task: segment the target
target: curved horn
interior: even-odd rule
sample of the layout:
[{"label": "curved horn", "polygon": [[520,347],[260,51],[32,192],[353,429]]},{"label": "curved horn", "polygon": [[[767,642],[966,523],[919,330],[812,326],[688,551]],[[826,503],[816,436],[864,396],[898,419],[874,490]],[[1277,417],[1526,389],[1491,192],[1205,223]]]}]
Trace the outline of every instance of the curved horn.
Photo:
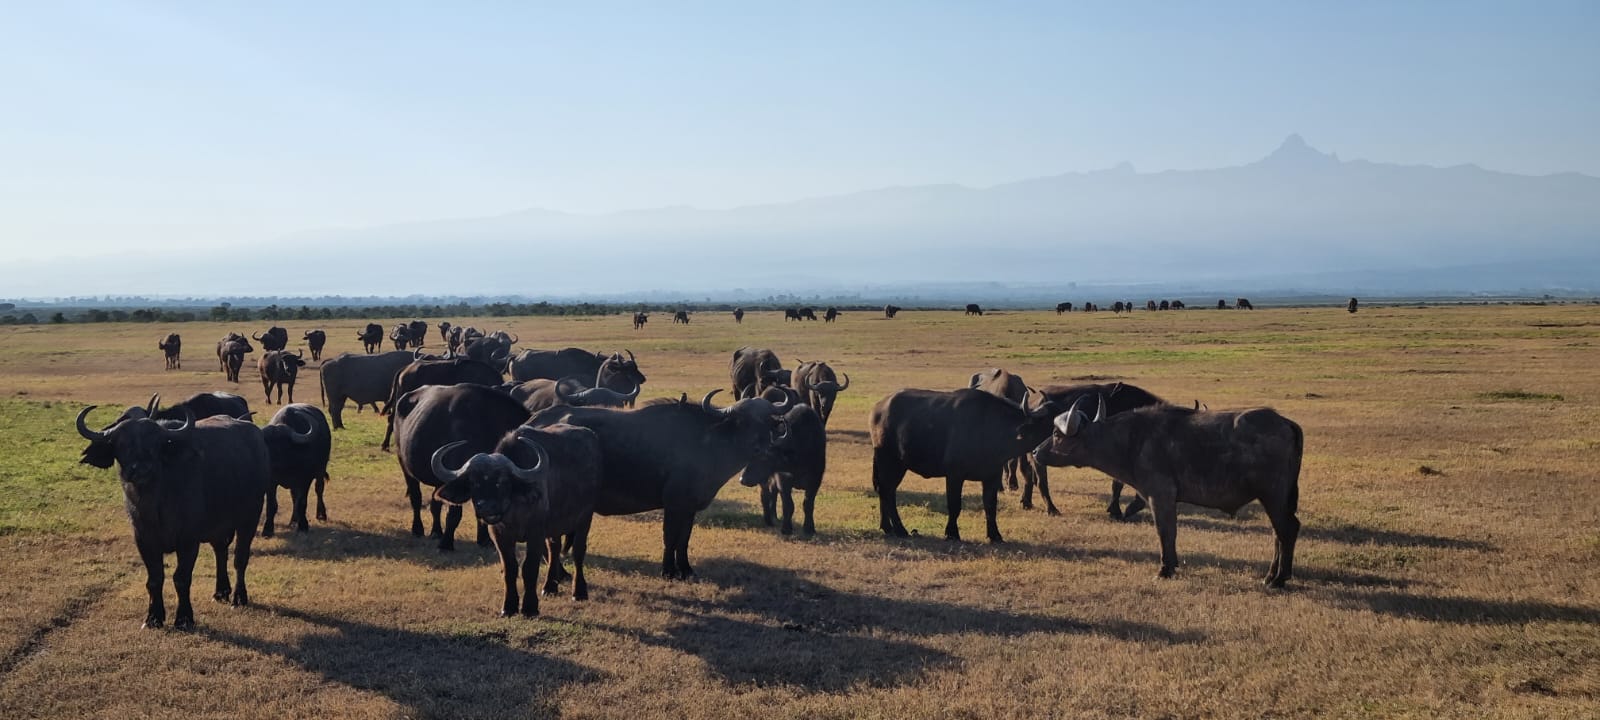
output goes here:
[{"label": "curved horn", "polygon": [[513,475],[520,480],[531,481],[543,473],[543,469],[548,460],[548,454],[542,446],[526,437],[519,437],[518,442],[532,449],[538,459],[535,465],[529,468],[518,467],[515,462],[511,462]]},{"label": "curved horn", "polygon": [[98,406],[91,405],[84,408],[78,415],[76,419],[76,427],[80,435],[86,439],[94,442],[98,442],[105,439],[105,434],[97,431],[90,430],[87,426],[85,421],[88,414]]},{"label": "curved horn", "polygon": [[466,445],[468,441],[457,441],[447,444],[437,449],[430,458],[430,467],[435,476],[442,484],[458,479],[465,464],[461,467],[453,470],[444,465],[444,459],[447,453],[460,446]]},{"label": "curved horn", "polygon": [[978,388],[982,384],[984,373],[981,372],[975,373],[971,376],[968,387],[974,389]]},{"label": "curved horn", "polygon": [[163,428],[163,434],[170,437],[186,437],[193,427],[195,419],[192,412],[188,407],[184,407],[184,413],[185,417],[183,425],[174,429]]},{"label": "curved horn", "polygon": [[[307,429],[303,432],[298,430],[290,423],[286,421],[285,426],[289,428],[291,441],[297,444],[307,444],[312,440],[314,433],[314,426],[307,418],[306,423]],[[300,417],[298,413],[291,412],[288,417]]]},{"label": "curved horn", "polygon": [[780,416],[777,421],[778,428],[778,432],[772,436],[773,443],[781,443],[787,440],[790,435],[790,426],[786,419]]},{"label": "curved horn", "polygon": [[1080,395],[1074,402],[1068,412],[1056,418],[1055,425],[1058,431],[1069,438],[1076,435],[1081,426],[1084,415],[1081,407],[1085,397]]},{"label": "curved horn", "polygon": [[508,333],[511,337],[509,344],[516,344],[520,342],[520,336],[514,334]]},{"label": "curved horn", "polygon": [[1195,398],[1194,403],[1194,410],[1198,412],[1201,408],[1201,404],[1199,400]]},{"label": "curved horn", "polygon": [[1106,404],[1104,395],[1098,395],[1097,409],[1093,421],[1097,423],[1103,420],[1106,415]]},{"label": "curved horn", "polygon": [[304,355],[304,349],[297,349],[296,357],[301,358],[303,359]]},{"label": "curved horn", "polygon": [[257,341],[261,341],[262,337],[260,335],[256,333],[252,333],[251,335],[251,339],[253,339]]},{"label": "curved horn", "polygon": [[146,409],[146,415],[153,417],[157,408],[159,399],[159,393],[157,393],[152,395]]},{"label": "curved horn", "polygon": [[422,359],[422,352],[420,347],[414,349],[413,354],[414,361]]},{"label": "curved horn", "polygon": [[781,404],[775,403],[771,403],[773,411],[782,412],[790,408],[793,403],[793,397],[789,394],[785,392],[785,398]]},{"label": "curved horn", "polygon": [[844,379],[844,383],[839,387],[839,391],[847,390],[850,384],[850,379],[847,373],[841,373]]},{"label": "curved horn", "polygon": [[709,413],[726,414],[729,409],[717,409],[710,404],[712,397],[721,392],[721,388],[715,388],[704,396],[701,402],[701,409]]},{"label": "curved horn", "polygon": [[636,359],[630,349],[624,349],[625,353],[626,351],[629,357],[629,361],[636,363]]}]

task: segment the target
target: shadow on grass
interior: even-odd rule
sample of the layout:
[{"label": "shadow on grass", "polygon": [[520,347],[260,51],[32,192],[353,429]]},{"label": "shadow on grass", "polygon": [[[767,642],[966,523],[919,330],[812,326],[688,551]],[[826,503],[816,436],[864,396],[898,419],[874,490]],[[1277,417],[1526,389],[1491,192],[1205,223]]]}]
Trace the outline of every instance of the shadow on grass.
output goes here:
[{"label": "shadow on grass", "polygon": [[453,567],[481,562],[483,555],[495,556],[494,547],[479,547],[475,541],[476,527],[469,515],[457,531],[454,551],[444,552],[437,548],[438,539],[425,535],[419,538],[399,526],[390,532],[373,532],[334,525],[313,525],[310,531],[304,533],[280,528],[273,539],[257,538],[252,549],[253,556],[278,556],[329,561],[340,561],[361,558],[400,559],[435,568]]},{"label": "shadow on grass", "polygon": [[[1299,537],[1303,541],[1308,540],[1359,545],[1370,544],[1388,546],[1490,551],[1498,550],[1497,546],[1483,541],[1365,527],[1347,523],[1321,524],[1304,522]],[[1230,522],[1225,518],[1186,517],[1184,522],[1187,526],[1202,530],[1259,535],[1269,542],[1272,536],[1271,525]]]},{"label": "shadow on grass", "polygon": [[572,662],[510,647],[502,642],[483,637],[449,636],[374,625],[274,606],[272,612],[316,627],[292,639],[282,642],[210,629],[200,631],[212,639],[282,658],[333,683],[379,693],[410,709],[409,717],[554,717],[560,714],[552,696],[564,685],[600,681],[604,673]]},{"label": "shadow on grass", "polygon": [[[972,634],[1011,637],[1037,633],[1098,635],[1129,642],[1169,645],[1203,642],[1206,637],[1199,632],[1170,630],[1159,625],[1129,620],[1090,622],[1067,617],[1015,613],[945,602],[891,598],[837,591],[782,568],[773,568],[742,560],[717,558],[699,564],[700,582],[711,582],[732,594],[715,600],[692,599],[671,591],[641,593],[641,598],[678,619],[663,634],[601,624],[592,626],[646,643],[692,654],[730,684],[790,685],[812,692],[842,692],[856,686],[892,687],[918,681],[929,670],[958,666],[961,658],[904,638],[949,637]],[[660,570],[654,563],[605,557],[595,564],[619,570],[653,574]]]},{"label": "shadow on grass", "polygon": [[1536,600],[1496,600],[1476,598],[1445,597],[1386,590],[1342,591],[1335,594],[1336,602],[1343,606],[1368,610],[1385,615],[1433,622],[1466,625],[1504,625],[1537,622],[1564,622],[1591,625],[1600,623],[1600,606],[1575,606]]}]

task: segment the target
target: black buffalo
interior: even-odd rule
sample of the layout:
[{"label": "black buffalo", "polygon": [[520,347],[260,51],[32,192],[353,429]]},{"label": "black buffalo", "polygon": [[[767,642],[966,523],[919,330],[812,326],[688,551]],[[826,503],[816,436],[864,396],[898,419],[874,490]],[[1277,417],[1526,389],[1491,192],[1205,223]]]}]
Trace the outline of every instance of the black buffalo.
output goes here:
[{"label": "black buffalo", "polygon": [[394,407],[402,395],[423,386],[438,385],[472,384],[492,387],[500,385],[504,379],[500,372],[488,364],[465,357],[456,357],[448,359],[428,360],[415,360],[394,375],[386,404],[387,426],[381,448],[388,451],[394,428],[394,415],[388,410]]},{"label": "black buffalo", "polygon": [[808,361],[801,364],[791,375],[793,389],[797,392],[801,401],[813,407],[820,417],[822,424],[826,425],[833,410],[837,394],[849,388],[850,382],[848,374],[844,374],[844,383],[840,384],[833,369],[823,361]]},{"label": "black buffalo", "polygon": [[636,312],[633,316],[633,328],[637,330],[641,329],[648,321],[648,315],[643,312]]},{"label": "black buffalo", "polygon": [[408,331],[409,341],[412,348],[419,348],[424,346],[428,330],[428,324],[424,321],[411,321],[408,325]]},{"label": "black buffalo", "polygon": [[902,310],[901,307],[890,304],[884,307],[884,313],[886,318],[894,318],[898,312]]},{"label": "black buffalo", "polygon": [[408,348],[411,343],[411,332],[409,326],[403,322],[395,326],[388,336],[393,345],[395,350],[403,350]]},{"label": "black buffalo", "polygon": [[303,351],[293,354],[281,350],[264,353],[258,360],[258,370],[263,386],[267,404],[273,403],[272,392],[276,387],[278,396],[277,403],[282,404],[285,388],[287,388],[289,402],[294,403],[293,391],[299,369],[305,366]]},{"label": "black buffalo", "polygon": [[218,352],[220,361],[227,380],[235,383],[239,382],[240,374],[246,354],[255,351],[246,339],[238,339],[236,340],[228,340],[219,344]]},{"label": "black buffalo", "polygon": [[1073,311],[1073,304],[1070,302],[1064,302],[1056,304],[1055,311],[1058,315]]},{"label": "black buffalo", "polygon": [[981,482],[988,540],[1002,543],[996,517],[1002,470],[1007,460],[1023,454],[1048,437],[1057,406],[1047,402],[1034,409],[980,390],[968,388],[953,391],[901,390],[881,399],[870,412],[870,427],[873,446],[873,486],[879,497],[880,527],[887,535],[903,537],[909,535],[897,510],[896,494],[907,470],[927,478],[945,477],[948,519],[944,537],[958,541],[962,486],[967,480]]},{"label": "black buffalo", "polygon": [[508,363],[507,369],[510,379],[519,383],[535,379],[557,380],[573,376],[583,378],[590,387],[601,387],[623,393],[632,392],[646,382],[646,377],[640,370],[633,353],[625,348],[626,358],[620,353],[591,352],[577,348],[570,347],[554,351],[524,350]]},{"label": "black buffalo", "polygon": [[[1356,297],[1351,297],[1347,305],[1347,311],[1352,314],[1356,313],[1358,310],[1358,301]],[[169,336],[174,338],[177,336]]]},{"label": "black buffalo", "polygon": [[840,313],[837,308],[829,306],[824,313],[824,322],[830,323],[836,321]]},{"label": "black buffalo", "polygon": [[[1107,412],[1113,415],[1144,407],[1169,405],[1165,400],[1138,386],[1118,382],[1109,384],[1049,385],[1039,390],[1040,394],[1058,407],[1069,407],[1081,398],[1103,397],[1106,401]],[[1123,483],[1113,477],[1111,484],[1107,512],[1110,517],[1120,520],[1133,519],[1145,506],[1144,499],[1136,495],[1124,509],[1121,505]],[[1026,509],[1032,506],[1033,485],[1036,481],[1050,515],[1059,514],[1050,495],[1047,467],[1033,462],[1033,475],[1026,478],[1027,484],[1023,492],[1022,504]]]},{"label": "black buffalo", "polygon": [[173,333],[158,341],[158,349],[163,350],[167,370],[181,369],[181,338],[179,334]]},{"label": "black buffalo", "polygon": [[982,316],[983,312],[981,308],[978,304],[969,303],[965,307],[965,315],[969,316],[973,315]]},{"label": "black buffalo", "polygon": [[784,312],[785,314],[785,322],[792,320],[799,321],[802,319],[798,308],[786,308]]},{"label": "black buffalo", "polygon": [[221,392],[196,393],[179,403],[164,409],[157,409],[158,397],[153,395],[147,415],[153,419],[180,421],[191,416],[199,419],[220,415],[236,419],[247,419],[251,413],[246,399],[240,396]]},{"label": "black buffalo", "polygon": [[1127,309],[1122,301],[1114,301],[1112,308],[1113,312],[1119,314],[1123,312]]},{"label": "black buffalo", "polygon": [[736,399],[744,399],[758,396],[769,387],[778,386],[791,386],[792,372],[783,368],[782,363],[773,351],[766,349],[758,349],[747,346],[735,350],[730,365],[730,372],[733,394]]},{"label": "black buffalo", "polygon": [[1162,311],[1166,311],[1170,309],[1170,305],[1169,301],[1165,300],[1161,300],[1158,305],[1157,310]]},{"label": "black buffalo", "polygon": [[1171,303],[1171,309],[1176,310],[1181,310],[1185,308],[1185,304],[1180,300],[1173,300]]},{"label": "black buffalo", "polygon": [[513,383],[505,389],[523,404],[530,414],[556,405],[604,407],[628,407],[637,399],[640,389],[637,385],[630,393],[622,393],[603,387],[591,387],[582,377],[572,376],[560,380],[536,379],[520,383]]},{"label": "black buffalo", "polygon": [[[190,597],[191,578],[201,543],[212,545],[217,565],[214,599],[241,606],[250,604],[245,575],[265,493],[270,483],[268,453],[259,429],[250,422],[217,416],[195,421],[191,416],[180,423],[137,418],[123,420],[103,432],[88,429],[85,420],[94,405],[80,411],[75,424],[80,435],[90,441],[80,462],[107,470],[117,464],[136,546],[146,571],[146,585],[149,601],[144,627],[159,628],[167,621],[162,589],[165,583],[164,554],[176,552],[177,560],[172,578],[178,601],[174,626],[180,630],[194,627],[194,613]],[[227,560],[229,546],[233,544],[236,584],[229,584]]]},{"label": "black buffalo", "polygon": [[380,402],[387,402],[395,375],[414,360],[413,352],[392,351],[374,355],[358,355],[344,353],[323,363],[320,368],[321,389],[324,403],[335,429],[343,429],[342,412],[346,400],[355,401],[358,413],[363,405],[376,405]]},{"label": "black buffalo", "polygon": [[745,312],[742,308],[735,308],[732,314],[737,324],[742,324],[742,320],[744,316]]},{"label": "black buffalo", "polygon": [[1052,437],[1038,446],[1034,454],[1043,464],[1095,468],[1129,484],[1151,503],[1161,547],[1160,578],[1172,577],[1177,563],[1175,544],[1178,502],[1183,502],[1233,513],[1251,501],[1259,501],[1269,517],[1276,539],[1276,552],[1265,581],[1269,587],[1281,587],[1292,577],[1293,557],[1300,524],[1297,518],[1298,482],[1303,452],[1302,428],[1269,408],[1214,412],[1196,411],[1167,405],[1148,407],[1114,415],[1106,412],[1103,400],[1095,400],[1097,409],[1092,419],[1081,409],[1089,404],[1082,398],[1068,412],[1056,418]]},{"label": "black buffalo", "polygon": [[280,486],[290,491],[292,506],[289,524],[302,533],[310,529],[307,517],[309,491],[314,487],[316,495],[316,516],[319,521],[327,521],[324,492],[329,476],[327,468],[331,451],[331,429],[322,411],[308,404],[290,404],[280,409],[262,429],[263,438],[268,450],[273,484],[266,494],[265,518],[261,533],[265,538],[274,536],[276,514],[278,509],[277,490]]},{"label": "black buffalo", "polygon": [[589,428],[601,438],[603,475],[596,510],[600,515],[623,515],[664,509],[662,575],[671,578],[690,578],[694,574],[687,551],[696,513],[708,507],[722,486],[742,468],[752,478],[768,478],[774,470],[773,445],[785,440],[783,414],[789,408],[758,398],[742,400],[725,409],[712,408],[711,399],[719,390],[713,390],[697,405],[670,400],[648,404],[635,411],[557,407],[536,414],[527,424],[540,428],[559,422]]},{"label": "black buffalo", "polygon": [[357,339],[361,341],[367,354],[374,354],[380,349],[384,335],[382,326],[376,323],[368,323],[362,331],[357,333]]},{"label": "black buffalo", "polygon": [[773,474],[767,477],[755,477],[748,468],[740,479],[744,486],[760,485],[764,522],[769,528],[775,525],[778,499],[782,499],[782,521],[780,530],[783,535],[792,534],[794,509],[793,490],[802,490],[803,536],[815,536],[814,502],[826,469],[826,433],[823,421],[809,405],[796,404],[783,415],[788,434],[774,446]]},{"label": "black buffalo", "polygon": [[1145,309],[1148,311],[1155,311],[1158,309],[1156,301],[1152,300],[1147,300]]},{"label": "black buffalo", "polygon": [[1253,306],[1250,299],[1241,297],[1236,299],[1235,306],[1236,309],[1253,310]]},{"label": "black buffalo", "polygon": [[688,324],[690,320],[688,311],[681,310],[674,313],[673,324]]},{"label": "black buffalo", "polygon": [[286,348],[289,340],[287,330],[281,327],[273,326],[260,335],[252,335],[252,339],[259,342],[264,352],[280,351]]},{"label": "black buffalo", "polygon": [[814,308],[809,307],[798,308],[797,314],[799,319],[814,321],[818,320]]},{"label": "black buffalo", "polygon": [[304,333],[303,338],[311,352],[312,360],[320,362],[327,338],[325,330],[320,329],[316,329]]},{"label": "black buffalo", "polygon": [[452,324],[447,321],[440,321],[437,326],[439,332],[441,343],[446,346],[447,350],[450,346],[450,338],[452,330]]},{"label": "black buffalo", "polygon": [[[547,594],[557,593],[563,573],[560,564],[561,538],[569,538],[575,570],[573,600],[585,600],[589,596],[585,572],[586,545],[601,482],[601,450],[595,433],[585,428],[556,424],[541,429],[518,427],[503,437],[491,452],[471,454],[458,469],[447,466],[447,456],[465,444],[459,441],[436,450],[430,461],[432,474],[444,481],[432,497],[456,506],[471,502],[476,516],[486,524],[501,561],[505,585],[501,615],[538,616],[538,594],[535,589],[541,558],[550,559],[549,574],[542,590]],[[529,545],[520,571],[526,589],[519,601],[517,544]]]},{"label": "black buffalo", "polygon": [[513,340],[503,333],[496,333],[473,338],[469,340],[464,340],[461,348],[456,354],[463,356],[498,367],[504,367],[511,358],[511,352]]},{"label": "black buffalo", "polygon": [[[992,368],[972,375],[968,387],[984,391],[1018,404],[1026,403],[1030,391],[1022,377],[1000,368]],[[1025,454],[1007,460],[1004,465],[1003,479],[1011,490],[1017,490],[1019,485],[1019,477],[1025,477],[1028,490],[1022,501],[1023,508],[1031,508],[1032,487],[1035,482],[1036,474],[1033,464]],[[1051,515],[1059,514],[1052,503],[1048,509]]]}]

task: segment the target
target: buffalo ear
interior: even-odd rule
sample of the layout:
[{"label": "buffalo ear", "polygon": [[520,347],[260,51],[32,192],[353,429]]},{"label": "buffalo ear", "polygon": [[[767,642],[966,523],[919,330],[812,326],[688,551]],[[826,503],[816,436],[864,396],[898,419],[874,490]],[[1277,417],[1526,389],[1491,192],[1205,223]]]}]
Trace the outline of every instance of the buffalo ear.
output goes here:
[{"label": "buffalo ear", "polygon": [[437,488],[433,494],[433,499],[453,505],[461,505],[467,503],[471,497],[471,480],[467,477],[460,477]]},{"label": "buffalo ear", "polygon": [[114,449],[110,442],[104,441],[95,441],[83,450],[80,463],[103,469],[108,469],[113,467],[115,460]]}]

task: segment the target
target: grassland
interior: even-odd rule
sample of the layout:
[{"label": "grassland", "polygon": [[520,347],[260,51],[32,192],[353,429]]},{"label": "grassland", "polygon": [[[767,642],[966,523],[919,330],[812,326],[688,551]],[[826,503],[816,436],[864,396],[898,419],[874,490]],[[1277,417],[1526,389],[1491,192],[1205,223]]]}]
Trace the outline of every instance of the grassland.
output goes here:
[{"label": "grassland", "polygon": [[[659,579],[659,515],[600,519],[591,540],[591,602],[547,598],[540,620],[497,619],[500,580],[492,551],[466,544],[450,555],[406,534],[409,518],[393,456],[377,451],[381,418],[346,413],[349,429],[336,434],[329,523],[257,543],[248,610],[200,602],[197,632],[140,631],[145,593],[114,473],[79,465],[72,416],[85,403],[116,406],[224,388],[210,344],[231,328],[212,324],[0,328],[0,591],[0,717],[899,717],[1413,717],[1524,718],[1600,716],[1600,409],[1600,307],[1498,307],[1181,311],[1115,315],[908,313],[893,321],[853,312],[834,325],[700,314],[689,327],[660,322],[634,333],[625,318],[466,320],[519,333],[527,347],[632,348],[648,376],[647,397],[725,386],[727,356],[741,344],[773,347],[786,361],[826,359],[853,379],[836,412],[815,540],[786,539],[762,526],[754,492],[733,484],[702,518],[692,546],[701,580],[682,584]],[[976,370],[1000,364],[1035,384],[1118,377],[1182,403],[1198,398],[1214,409],[1271,404],[1306,428],[1298,577],[1285,592],[1260,587],[1272,551],[1268,522],[1253,505],[1235,518],[1193,508],[1180,516],[1178,578],[1158,581],[1154,528],[1105,518],[1105,479],[1087,470],[1052,473],[1060,518],[1018,508],[1016,493],[1002,496],[1003,545],[943,542],[941,482],[907,479],[902,515],[922,537],[890,542],[877,531],[864,418],[872,402],[897,387],[957,387]],[[155,340],[172,328],[186,338],[185,370],[165,373]],[[333,351],[354,349],[355,321],[328,326]],[[968,537],[982,537],[975,487],[962,520]],[[318,402],[314,372],[298,388],[297,399]],[[260,385],[238,387],[259,408]]]}]

